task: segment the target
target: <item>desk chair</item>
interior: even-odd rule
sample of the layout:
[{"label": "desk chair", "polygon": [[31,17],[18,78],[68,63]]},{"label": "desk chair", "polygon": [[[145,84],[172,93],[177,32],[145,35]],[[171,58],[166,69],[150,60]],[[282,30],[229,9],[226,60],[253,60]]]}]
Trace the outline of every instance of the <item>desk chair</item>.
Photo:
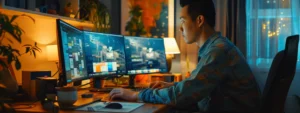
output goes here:
[{"label": "desk chair", "polygon": [[278,52],[273,60],[268,76],[264,90],[262,96],[262,105],[260,111],[260,113],[284,113],[284,108],[285,102],[290,86],[290,85],[293,80],[295,74],[297,61],[298,48],[299,40],[299,35],[294,35],[296,36],[291,36],[287,38],[286,43],[285,50]]}]

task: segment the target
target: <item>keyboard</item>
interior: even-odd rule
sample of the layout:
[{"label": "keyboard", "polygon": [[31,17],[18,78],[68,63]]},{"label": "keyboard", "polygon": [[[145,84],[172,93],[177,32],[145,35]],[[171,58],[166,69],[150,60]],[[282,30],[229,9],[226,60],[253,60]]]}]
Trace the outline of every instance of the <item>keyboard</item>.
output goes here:
[{"label": "keyboard", "polygon": [[[99,89],[97,88],[93,88],[88,91],[93,92],[101,92],[108,93],[112,91],[114,89],[112,88],[103,88]],[[135,88],[130,90],[137,91],[138,91],[138,92],[146,88]]]},{"label": "keyboard", "polygon": [[93,88],[88,91],[93,92],[101,92],[108,93],[112,91],[114,89],[112,88],[103,88],[99,89],[97,88]]}]

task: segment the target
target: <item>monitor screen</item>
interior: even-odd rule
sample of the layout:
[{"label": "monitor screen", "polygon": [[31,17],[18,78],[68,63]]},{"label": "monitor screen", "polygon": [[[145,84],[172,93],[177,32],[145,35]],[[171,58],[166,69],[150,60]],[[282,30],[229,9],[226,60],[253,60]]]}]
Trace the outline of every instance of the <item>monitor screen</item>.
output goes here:
[{"label": "monitor screen", "polygon": [[135,74],[154,73],[160,73],[167,72],[167,68],[166,57],[165,53],[164,42],[162,38],[152,38],[132,37],[125,37],[125,50],[126,54],[127,72],[129,74]]},{"label": "monitor screen", "polygon": [[88,77],[86,64],[85,55],[83,44],[84,44],[83,32],[76,28],[58,19],[57,21],[58,31],[58,37],[59,45],[58,43],[60,58],[60,62],[62,67],[62,73],[68,83],[73,81],[87,79]]},{"label": "monitor screen", "polygon": [[123,36],[118,35],[106,34],[91,32],[84,32],[85,40],[86,40],[85,44],[86,54],[87,61],[88,73],[90,77],[99,77],[109,75],[119,75],[126,74],[126,69],[124,45],[124,40]]}]

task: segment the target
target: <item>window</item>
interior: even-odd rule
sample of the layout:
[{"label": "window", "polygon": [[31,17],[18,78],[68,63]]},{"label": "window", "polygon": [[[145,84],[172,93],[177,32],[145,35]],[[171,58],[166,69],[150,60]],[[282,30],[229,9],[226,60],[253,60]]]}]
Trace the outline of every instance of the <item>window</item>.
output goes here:
[{"label": "window", "polygon": [[[247,57],[249,64],[253,67],[263,69],[269,69],[271,65],[273,59],[277,53],[285,48],[285,42],[287,37],[291,35],[299,34],[300,23],[300,4],[299,0],[247,0],[246,6],[247,20]],[[300,69],[300,56],[298,55],[298,59],[297,68]],[[300,53],[300,49],[298,53]]]}]

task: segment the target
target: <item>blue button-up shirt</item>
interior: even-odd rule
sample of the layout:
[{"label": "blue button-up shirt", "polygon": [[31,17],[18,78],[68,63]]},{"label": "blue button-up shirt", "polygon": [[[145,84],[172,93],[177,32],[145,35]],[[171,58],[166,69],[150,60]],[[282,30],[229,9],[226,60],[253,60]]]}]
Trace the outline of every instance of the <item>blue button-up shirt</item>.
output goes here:
[{"label": "blue button-up shirt", "polygon": [[226,38],[221,36],[221,33],[216,33],[209,38],[199,50],[198,58],[199,60],[196,69],[193,70],[190,77],[180,82],[176,83],[172,86],[168,88],[160,89],[146,89],[140,92],[138,96],[139,99],[145,102],[154,103],[159,103],[171,105],[176,107],[176,108],[188,110],[192,108],[197,107],[199,111],[204,112],[230,112],[247,113],[251,113],[255,111],[259,108],[259,90],[255,81],[254,76],[250,68],[240,50]]}]

